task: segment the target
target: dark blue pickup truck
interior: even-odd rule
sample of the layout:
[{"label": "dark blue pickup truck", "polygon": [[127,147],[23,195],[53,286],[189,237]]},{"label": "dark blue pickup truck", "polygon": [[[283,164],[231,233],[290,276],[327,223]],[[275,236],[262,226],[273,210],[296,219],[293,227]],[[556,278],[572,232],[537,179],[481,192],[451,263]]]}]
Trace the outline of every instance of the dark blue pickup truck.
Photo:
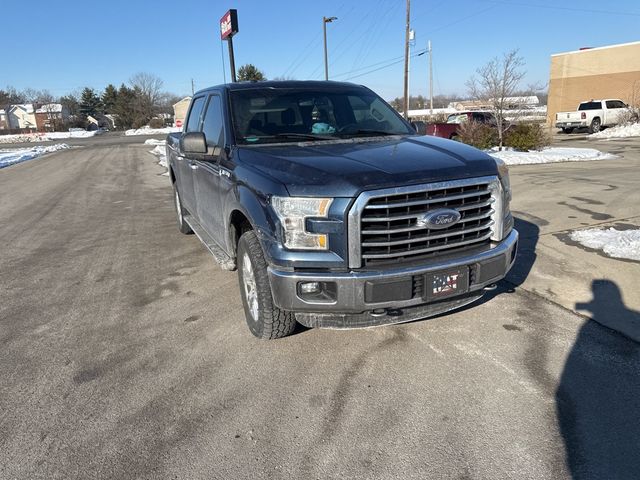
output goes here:
[{"label": "dark blue pickup truck", "polygon": [[226,84],[195,93],[182,132],[169,136],[166,148],[180,232],[196,234],[225,270],[237,269],[248,327],[259,338],[279,338],[292,333],[297,322],[310,327],[351,328],[403,322],[439,314],[473,302],[508,273],[515,259],[518,237],[509,208],[511,193],[507,167],[479,150],[449,140],[421,136],[382,99],[366,87],[338,82],[289,81]]}]

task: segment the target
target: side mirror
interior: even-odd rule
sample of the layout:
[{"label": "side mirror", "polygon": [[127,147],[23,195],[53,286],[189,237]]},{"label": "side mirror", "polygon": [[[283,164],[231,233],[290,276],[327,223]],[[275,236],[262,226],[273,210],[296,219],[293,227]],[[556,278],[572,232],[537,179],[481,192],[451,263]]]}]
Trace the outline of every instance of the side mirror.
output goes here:
[{"label": "side mirror", "polygon": [[411,122],[411,125],[416,132],[419,133],[421,132],[419,132],[419,128],[418,126],[415,122]]},{"label": "side mirror", "polygon": [[189,154],[198,154],[203,155],[207,153],[207,146],[205,134],[202,132],[190,132],[184,134],[180,140],[181,149],[184,153]]}]

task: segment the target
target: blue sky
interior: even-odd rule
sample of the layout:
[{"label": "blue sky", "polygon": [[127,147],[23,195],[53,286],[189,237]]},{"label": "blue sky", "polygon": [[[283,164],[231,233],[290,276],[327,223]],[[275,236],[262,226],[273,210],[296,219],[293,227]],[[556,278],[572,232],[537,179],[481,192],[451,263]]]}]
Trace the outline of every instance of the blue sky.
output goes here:
[{"label": "blue sky", "polygon": [[[219,40],[218,21],[228,8],[237,8],[240,31],[234,38],[237,66],[252,62],[270,78],[283,75],[299,79],[323,79],[322,16],[337,16],[338,20],[328,25],[330,77],[366,84],[387,99],[402,95],[402,62],[377,70],[403,56],[405,0],[335,0],[313,1],[240,0],[122,1],[35,0],[28,2],[3,2],[2,67],[0,71],[0,87],[47,89],[57,96],[85,86],[101,89],[109,83],[120,84],[139,71],[153,72],[164,80],[166,90],[179,94],[190,94],[192,77],[197,89],[223,82],[222,46],[229,80],[226,46]],[[429,38],[433,41],[434,93],[466,93],[465,82],[479,66],[509,50],[518,48],[526,63],[527,76],[524,83],[548,83],[549,55],[586,46],[599,46],[640,40],[640,2],[636,0],[561,2],[554,0],[412,0],[412,27],[416,33],[415,53],[424,49]],[[412,95],[428,93],[427,55],[412,58],[410,88]]]}]

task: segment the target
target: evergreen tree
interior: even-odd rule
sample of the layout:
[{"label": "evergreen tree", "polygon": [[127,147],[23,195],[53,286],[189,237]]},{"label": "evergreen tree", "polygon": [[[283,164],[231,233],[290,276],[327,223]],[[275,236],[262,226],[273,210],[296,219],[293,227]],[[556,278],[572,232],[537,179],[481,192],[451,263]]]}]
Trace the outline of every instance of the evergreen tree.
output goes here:
[{"label": "evergreen tree", "polygon": [[240,67],[238,71],[237,80],[240,81],[262,81],[267,79],[262,72],[256,67],[252,64],[247,64]]},{"label": "evergreen tree", "polygon": [[97,113],[101,112],[102,108],[100,97],[96,94],[94,90],[88,87],[85,87],[82,92],[79,104],[80,108],[80,113],[85,116],[94,115]]},{"label": "evergreen tree", "polygon": [[105,113],[113,113],[116,105],[118,92],[115,86],[111,84],[107,85],[107,86],[102,94],[101,99]]},{"label": "evergreen tree", "polygon": [[118,128],[125,129],[132,128],[136,122],[136,115],[135,110],[136,96],[134,90],[127,87],[126,85],[122,84],[117,93],[114,109],[114,113],[117,117],[116,123]]}]

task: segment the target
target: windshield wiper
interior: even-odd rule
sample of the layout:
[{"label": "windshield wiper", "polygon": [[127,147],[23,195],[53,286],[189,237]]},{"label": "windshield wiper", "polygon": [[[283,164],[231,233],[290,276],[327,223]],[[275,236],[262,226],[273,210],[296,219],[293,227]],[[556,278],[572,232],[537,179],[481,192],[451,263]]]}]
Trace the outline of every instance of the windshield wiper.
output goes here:
[{"label": "windshield wiper", "polygon": [[365,135],[378,135],[382,136],[399,135],[399,133],[390,132],[386,131],[369,129],[360,129],[350,132],[345,132],[344,134],[345,136],[352,135],[364,136]]},{"label": "windshield wiper", "polygon": [[297,133],[292,132],[288,133],[283,133],[275,134],[266,138],[284,138],[301,139],[318,140],[318,139],[322,140],[335,139],[334,136],[327,135],[323,135],[307,133]]}]

